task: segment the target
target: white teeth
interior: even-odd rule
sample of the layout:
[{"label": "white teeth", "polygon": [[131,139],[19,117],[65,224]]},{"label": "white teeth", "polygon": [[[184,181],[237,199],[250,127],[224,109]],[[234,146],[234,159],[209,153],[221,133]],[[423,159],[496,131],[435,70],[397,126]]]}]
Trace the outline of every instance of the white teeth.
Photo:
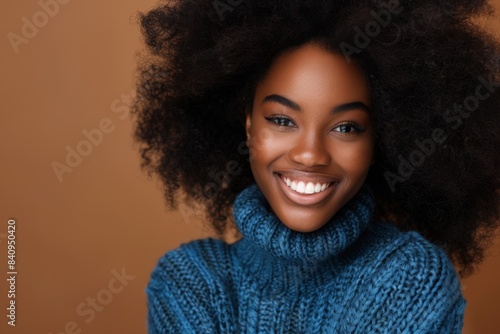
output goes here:
[{"label": "white teeth", "polygon": [[305,193],[307,194],[311,194],[315,192],[315,186],[312,184],[314,183],[308,182],[305,187]]},{"label": "white teeth", "polygon": [[296,191],[300,193],[305,193],[305,183],[303,181],[299,181],[297,185]]},{"label": "white teeth", "polygon": [[321,192],[325,190],[331,184],[329,183],[318,183],[299,181],[298,182],[294,180],[293,181],[288,178],[284,177],[282,177],[283,180],[288,187],[297,192],[303,194],[312,194]]}]

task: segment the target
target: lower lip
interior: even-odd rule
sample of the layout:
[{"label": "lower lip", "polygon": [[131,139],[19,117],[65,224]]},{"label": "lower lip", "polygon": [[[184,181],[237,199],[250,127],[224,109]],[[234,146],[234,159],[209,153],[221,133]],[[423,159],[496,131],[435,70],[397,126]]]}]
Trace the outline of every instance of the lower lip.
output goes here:
[{"label": "lower lip", "polygon": [[282,191],[287,198],[294,203],[300,205],[305,205],[310,206],[318,204],[325,200],[328,196],[334,192],[337,186],[338,182],[331,183],[324,191],[318,193],[308,194],[302,194],[295,191],[288,187],[280,175],[275,174],[278,183]]}]

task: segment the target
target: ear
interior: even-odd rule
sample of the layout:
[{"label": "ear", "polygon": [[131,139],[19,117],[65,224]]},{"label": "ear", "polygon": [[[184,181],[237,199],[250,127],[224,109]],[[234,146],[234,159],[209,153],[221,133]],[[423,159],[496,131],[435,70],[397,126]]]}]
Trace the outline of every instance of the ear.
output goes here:
[{"label": "ear", "polygon": [[246,135],[247,140],[246,141],[246,146],[249,147],[250,147],[251,139],[250,131],[251,127],[251,115],[252,114],[248,113],[246,115],[246,121],[245,125]]}]

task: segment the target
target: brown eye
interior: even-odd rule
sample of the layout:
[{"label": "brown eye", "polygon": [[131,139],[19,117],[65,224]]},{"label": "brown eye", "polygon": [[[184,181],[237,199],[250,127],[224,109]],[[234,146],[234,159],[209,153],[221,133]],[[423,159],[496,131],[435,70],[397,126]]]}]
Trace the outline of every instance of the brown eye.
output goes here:
[{"label": "brown eye", "polygon": [[295,127],[295,126],[294,122],[290,119],[286,117],[280,116],[272,116],[270,117],[265,117],[265,118],[267,121],[280,127]]},{"label": "brown eye", "polygon": [[344,133],[345,134],[349,134],[360,133],[365,131],[365,129],[360,126],[359,125],[359,124],[352,122],[346,122],[348,123],[344,123],[337,126],[333,129],[336,132]]}]

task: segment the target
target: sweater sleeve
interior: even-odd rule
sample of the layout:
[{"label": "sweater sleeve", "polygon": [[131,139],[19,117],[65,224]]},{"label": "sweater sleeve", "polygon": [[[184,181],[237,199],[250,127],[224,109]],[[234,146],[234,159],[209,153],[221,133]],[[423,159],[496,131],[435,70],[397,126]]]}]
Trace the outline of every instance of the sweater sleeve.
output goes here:
[{"label": "sweater sleeve", "polygon": [[220,271],[219,265],[224,262],[221,254],[224,248],[222,243],[209,239],[195,240],[169,252],[159,260],[157,265],[152,274],[146,290],[148,311],[148,328],[150,334],[179,333],[193,334],[202,333],[234,333],[232,326],[228,325],[231,312],[226,294],[216,273]]},{"label": "sweater sleeve", "polygon": [[461,297],[450,309],[446,316],[443,319],[436,331],[436,333],[462,333],[463,322],[463,318],[465,305],[465,301]]},{"label": "sweater sleeve", "polygon": [[360,287],[365,292],[353,302],[356,314],[363,314],[363,319],[357,319],[353,313],[351,319],[355,323],[356,333],[367,333],[450,334],[461,333],[465,304],[458,277],[452,265],[443,250],[432,244],[415,232],[409,232],[390,243],[384,258],[380,259],[378,266]]},{"label": "sweater sleeve", "polygon": [[184,246],[169,252],[159,260],[157,265],[152,274],[146,290],[148,311],[148,329],[150,334],[176,333],[215,333],[215,325],[212,320],[209,302],[202,292],[205,285],[199,275]]}]

